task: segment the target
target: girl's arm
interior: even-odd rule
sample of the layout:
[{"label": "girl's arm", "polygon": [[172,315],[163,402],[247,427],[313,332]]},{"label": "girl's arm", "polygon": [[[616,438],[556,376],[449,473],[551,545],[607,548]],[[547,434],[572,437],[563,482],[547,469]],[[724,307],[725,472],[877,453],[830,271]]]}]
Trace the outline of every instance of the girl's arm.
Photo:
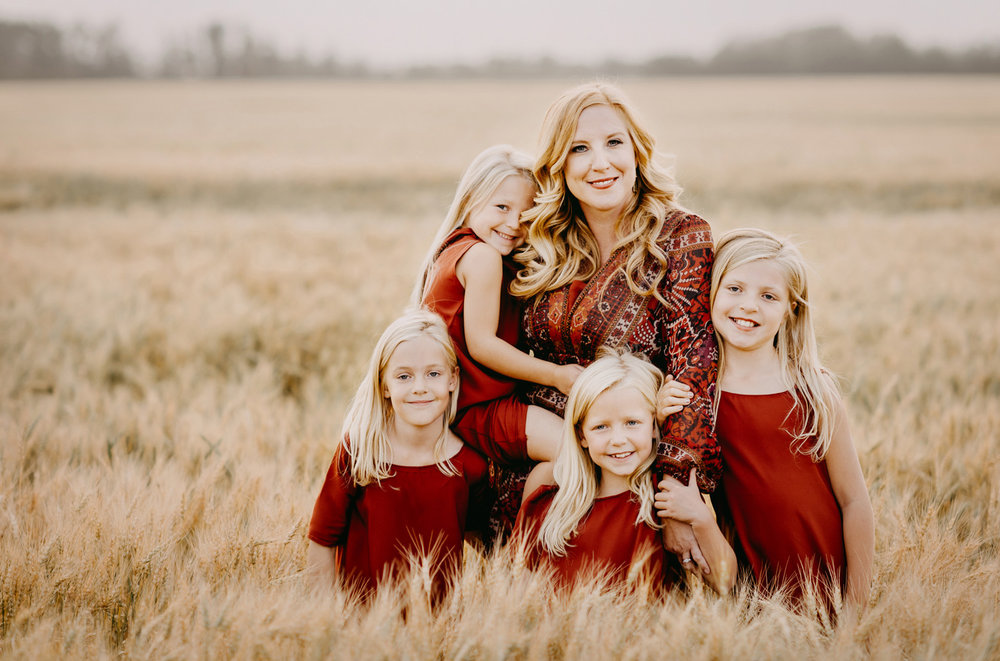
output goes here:
[{"label": "girl's arm", "polygon": [[329,588],[333,586],[336,579],[335,548],[323,546],[309,539],[306,561],[306,576],[311,585]]},{"label": "girl's arm", "polygon": [[874,555],[874,520],[872,506],[858,457],[850,434],[845,405],[839,402],[835,431],[825,458],[833,491],[842,511],[844,540],[847,564],[847,582],[845,596],[849,607],[860,608],[867,603],[871,586]]},{"label": "girl's arm", "polygon": [[497,337],[502,290],[502,258],[496,250],[486,244],[478,243],[468,249],[456,266],[456,273],[465,290],[464,307],[464,329],[466,344],[472,358],[486,367],[511,378],[554,387],[567,394],[577,376],[583,369],[578,365],[558,365],[530,356]]},{"label": "girl's arm", "polygon": [[346,541],[351,509],[360,492],[360,488],[353,481],[350,471],[350,460],[346,445],[350,441],[345,438],[336,449],[322,487],[314,505],[308,532],[309,545],[306,560],[306,576],[315,580],[315,585],[332,587],[336,578],[336,552]]},{"label": "girl's arm", "polygon": [[669,478],[660,483],[661,490],[655,495],[655,504],[660,516],[667,517],[690,525],[707,564],[708,570],[702,570],[702,578],[720,594],[726,594],[732,589],[736,579],[736,559],[734,551],[719,528],[714,516],[702,497],[696,481],[696,469],[692,468],[687,486]]}]

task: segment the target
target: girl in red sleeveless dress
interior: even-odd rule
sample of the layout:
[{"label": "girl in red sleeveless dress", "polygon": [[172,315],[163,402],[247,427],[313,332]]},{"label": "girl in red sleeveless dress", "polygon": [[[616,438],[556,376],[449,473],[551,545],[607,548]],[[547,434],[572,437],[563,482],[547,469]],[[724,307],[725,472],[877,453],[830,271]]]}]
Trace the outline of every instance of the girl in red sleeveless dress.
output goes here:
[{"label": "girl in red sleeveless dress", "polygon": [[[529,563],[552,566],[558,581],[564,585],[599,573],[616,582],[648,581],[657,586],[670,587],[682,569],[673,554],[665,553],[654,513],[653,467],[657,426],[654,416],[657,390],[662,382],[662,373],[651,364],[628,353],[608,352],[585,369],[574,385],[567,400],[561,451],[551,471],[535,470],[528,479],[516,529],[527,550]],[[705,578],[717,591],[728,592],[735,577],[735,557],[699,492],[692,469],[689,485],[670,491],[670,516],[691,526],[711,570]]]},{"label": "girl in red sleeveless dress", "polygon": [[[520,307],[507,291],[517,269],[509,255],[524,243],[525,232],[520,219],[522,213],[533,206],[537,185],[531,171],[531,158],[505,145],[496,145],[478,155],[463,174],[450,209],[433,242],[414,292],[414,302],[424,305],[444,318],[458,356],[462,380],[454,431],[493,462],[494,476],[505,482],[521,480],[533,461],[552,461],[556,456],[562,420],[557,414],[523,402],[514,395],[517,380],[541,384],[568,392],[581,367],[575,364],[557,365],[534,357],[515,349],[519,333]],[[521,496],[519,485],[502,488],[493,526],[502,538],[513,522]]]},{"label": "girl in red sleeveless dress", "polygon": [[329,586],[337,579],[365,595],[383,581],[394,579],[414,559],[429,558],[434,584],[434,596],[440,597],[449,580],[460,568],[465,532],[483,528],[489,507],[488,467],[484,458],[467,446],[448,428],[456,409],[459,379],[457,362],[446,327],[437,315],[422,309],[407,314],[389,326],[376,345],[369,368],[349,408],[343,427],[343,443],[338,447],[314,507],[309,530],[308,571]]},{"label": "girl in red sleeveless dress", "polygon": [[742,229],[729,232],[718,240],[711,289],[712,319],[720,344],[717,432],[723,458],[723,479],[718,506],[720,519],[731,526],[740,558],[747,564],[754,580],[762,589],[785,588],[795,601],[801,598],[809,582],[818,587],[826,603],[833,603],[831,588],[842,590],[850,609],[864,604],[869,593],[874,550],[874,525],[871,503],[847,423],[846,412],[833,376],[819,362],[811,316],[804,259],[794,245],[760,229]]}]

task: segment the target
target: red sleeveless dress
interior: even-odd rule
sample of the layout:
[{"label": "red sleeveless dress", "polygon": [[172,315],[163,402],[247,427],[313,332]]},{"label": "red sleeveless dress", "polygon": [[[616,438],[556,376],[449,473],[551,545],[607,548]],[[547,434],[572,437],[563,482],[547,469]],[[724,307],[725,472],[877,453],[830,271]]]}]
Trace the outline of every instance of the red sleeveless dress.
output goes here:
[{"label": "red sleeveless dress", "polygon": [[842,513],[834,495],[825,461],[815,462],[809,457],[792,449],[794,439],[791,431],[798,428],[801,418],[792,410],[794,401],[790,392],[760,395],[749,395],[721,392],[716,431],[723,457],[723,475],[719,497],[713,498],[721,522],[729,524],[735,535],[734,547],[744,567],[748,567],[758,585],[766,589],[783,586],[791,590],[793,596],[800,595],[804,577],[844,586],[846,565]]}]

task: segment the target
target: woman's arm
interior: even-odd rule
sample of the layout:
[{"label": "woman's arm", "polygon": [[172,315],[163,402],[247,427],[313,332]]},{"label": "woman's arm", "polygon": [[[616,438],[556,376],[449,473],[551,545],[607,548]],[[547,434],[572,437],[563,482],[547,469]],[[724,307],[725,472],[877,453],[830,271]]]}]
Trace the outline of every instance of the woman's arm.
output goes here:
[{"label": "woman's arm", "polygon": [[847,564],[847,583],[845,593],[846,601],[849,606],[860,608],[867,603],[871,586],[874,557],[874,517],[870,499],[856,450],[850,434],[845,406],[842,401],[838,408],[835,430],[825,459],[834,494],[841,509],[843,521],[843,532]]},{"label": "woman's arm", "polygon": [[720,453],[714,430],[713,400],[717,375],[717,351],[709,304],[711,276],[714,253],[710,228],[705,221],[695,215],[686,215],[657,244],[667,253],[668,271],[658,289],[668,305],[659,304],[654,312],[661,320],[661,335],[665,364],[659,367],[691,388],[691,403],[668,417],[661,428],[661,442],[658,448],[658,469],[684,482],[692,465],[698,469],[698,483],[703,492],[711,493],[721,477],[722,467]]},{"label": "woman's arm", "polygon": [[[703,499],[696,482],[696,471],[693,467],[686,485],[672,479],[668,479],[661,483],[661,489],[655,497],[658,514],[690,526],[704,557],[705,566],[697,562],[703,579],[720,594],[726,594],[732,589],[736,579],[736,561],[735,554],[719,527],[711,510]],[[686,569],[695,570],[693,566],[685,565]]]},{"label": "woman's arm", "polygon": [[502,258],[496,250],[486,244],[478,243],[468,249],[456,266],[456,273],[465,290],[464,309],[464,328],[466,345],[472,358],[486,367],[511,378],[554,387],[567,394],[582,368],[578,365],[557,365],[528,355],[497,337],[502,289]]}]

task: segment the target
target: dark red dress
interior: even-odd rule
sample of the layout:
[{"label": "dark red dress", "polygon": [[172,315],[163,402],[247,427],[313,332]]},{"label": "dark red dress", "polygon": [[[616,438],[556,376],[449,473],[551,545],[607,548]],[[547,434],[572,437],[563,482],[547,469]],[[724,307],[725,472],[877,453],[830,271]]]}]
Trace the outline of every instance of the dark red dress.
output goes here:
[{"label": "dark red dress", "polygon": [[529,562],[533,565],[544,563],[553,567],[560,585],[571,585],[578,576],[588,576],[595,572],[608,572],[614,582],[624,582],[639,575],[652,577],[653,583],[668,588],[673,585],[678,574],[675,558],[667,555],[662,545],[660,532],[643,523],[635,523],[640,507],[629,491],[595,500],[590,511],[579,524],[564,557],[554,556],[545,552],[537,541],[538,531],[548,511],[558,487],[554,485],[543,485],[534,491],[522,505],[515,527],[517,539],[523,539],[527,545]]},{"label": "dark red dress", "polygon": [[[693,400],[683,410],[666,418],[657,449],[657,467],[687,484],[691,465],[698,467],[698,483],[703,491],[713,491],[722,469],[714,431],[712,409],[717,364],[717,350],[709,307],[710,277],[714,254],[710,227],[702,218],[677,210],[668,216],[656,244],[666,253],[668,271],[658,288],[668,305],[664,305],[652,296],[638,296],[629,288],[624,272],[628,253],[620,247],[589,281],[576,281],[564,287],[544,293],[526,303],[522,321],[522,344],[539,358],[558,364],[577,362],[585,366],[594,360],[601,345],[643,353],[654,365],[692,388]],[[526,400],[562,415],[566,397],[556,389],[538,385],[526,385]],[[645,267],[644,277],[659,266],[650,259]]]},{"label": "dark red dress", "polygon": [[393,476],[365,487],[356,486],[350,475],[348,453],[342,444],[336,452],[314,507],[308,537],[321,546],[338,548],[337,566],[339,575],[345,580],[368,590],[406,565],[407,554],[426,554],[433,551],[441,561],[435,579],[438,585],[460,568],[465,530],[483,530],[489,506],[488,469],[485,459],[466,445],[450,460],[459,474],[446,476],[437,466],[391,466]]},{"label": "dark red dress", "polygon": [[779,585],[788,586],[795,597],[801,593],[802,569],[808,575],[843,586],[846,567],[842,514],[834,494],[825,461],[815,462],[809,457],[791,449],[793,437],[790,431],[799,428],[798,415],[789,416],[794,400],[789,392],[761,395],[746,395],[722,392],[717,420],[717,434],[722,449],[724,470],[720,498],[715,498],[720,522],[730,524],[736,537],[734,545],[741,561],[748,565],[756,582],[765,589]]},{"label": "dark red dress", "polygon": [[[448,236],[438,251],[421,302],[444,319],[455,348],[460,368],[459,412],[452,426],[456,434],[492,460],[508,465],[527,461],[525,426],[527,405],[514,397],[515,381],[479,364],[470,356],[465,337],[464,314],[465,290],[456,273],[457,264],[470,248],[481,241],[470,228],[460,228]],[[514,276],[514,268],[510,260],[504,260],[504,265],[497,337],[515,346],[518,340],[520,311],[516,300],[506,293]]]}]

